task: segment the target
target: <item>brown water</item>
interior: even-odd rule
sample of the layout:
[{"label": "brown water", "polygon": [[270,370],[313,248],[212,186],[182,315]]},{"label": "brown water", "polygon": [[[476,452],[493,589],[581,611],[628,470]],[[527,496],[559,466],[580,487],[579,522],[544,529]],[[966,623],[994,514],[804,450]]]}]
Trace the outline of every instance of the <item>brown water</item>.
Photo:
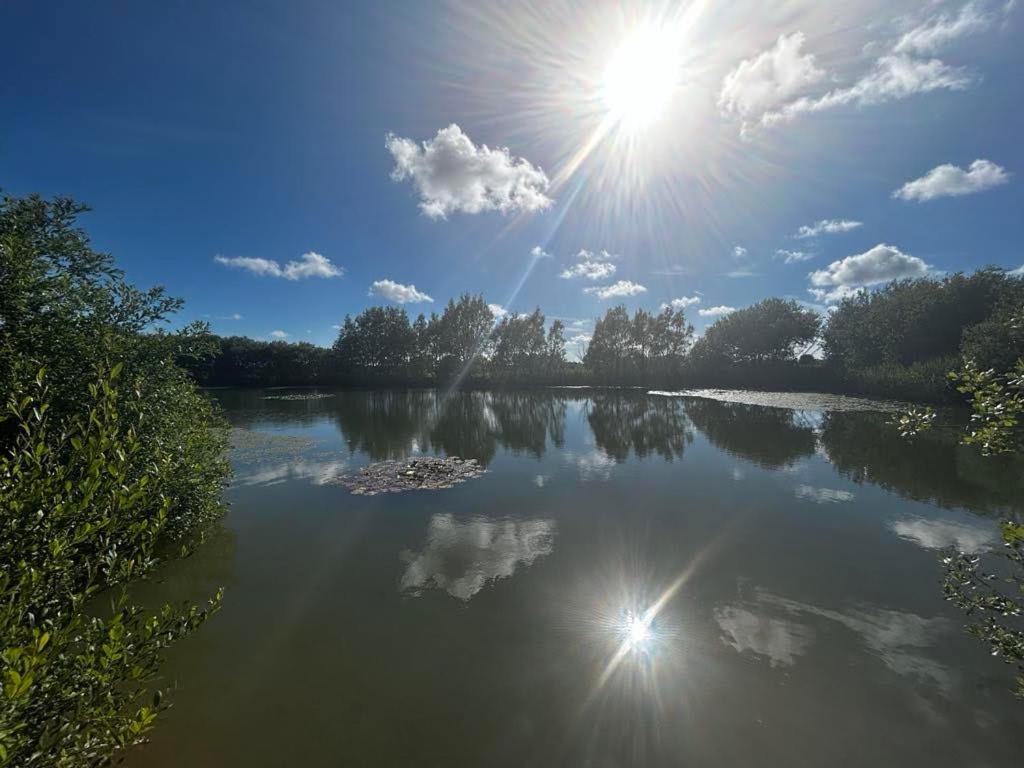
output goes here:
[{"label": "brown water", "polygon": [[[732,402],[728,393],[699,398],[577,390],[522,393],[336,392],[316,400],[267,399],[285,391],[217,391],[236,430],[235,472],[225,530],[191,559],[172,564],[146,596],[153,599],[200,598],[223,584],[226,607],[212,622],[174,651],[167,668],[174,704],[146,747],[129,755],[129,766],[786,766],[1019,766],[1024,752],[1024,704],[1010,695],[1011,671],[962,630],[963,617],[941,598],[939,551],[950,543],[980,553],[997,546],[997,519],[1022,513],[1022,467],[984,458],[940,435],[908,445],[864,402],[809,397]],[[331,481],[370,462],[419,452],[475,457],[487,465],[486,475],[451,489],[360,497]]]}]

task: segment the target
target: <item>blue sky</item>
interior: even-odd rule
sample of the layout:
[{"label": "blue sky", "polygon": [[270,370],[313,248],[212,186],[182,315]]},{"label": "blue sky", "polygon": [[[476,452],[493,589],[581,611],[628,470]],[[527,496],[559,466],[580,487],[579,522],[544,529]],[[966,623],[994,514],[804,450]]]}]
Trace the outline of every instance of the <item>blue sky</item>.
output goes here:
[{"label": "blue sky", "polygon": [[[595,317],[617,301],[654,310],[675,298],[700,329],[721,313],[771,295],[790,296],[824,310],[845,293],[890,278],[1024,263],[1020,136],[1024,135],[1024,10],[1009,2],[943,2],[517,3],[313,2],[34,3],[15,0],[0,7],[6,75],[1,81],[0,184],[8,193],[70,194],[95,208],[85,222],[97,246],[112,253],[134,283],[163,285],[187,301],[182,320],[208,319],[216,332],[331,343],[340,318],[375,303],[400,300],[411,314],[440,310],[447,299],[469,290],[512,312],[540,308],[569,322],[571,335],[585,337]],[[820,222],[818,235],[795,237]]]}]

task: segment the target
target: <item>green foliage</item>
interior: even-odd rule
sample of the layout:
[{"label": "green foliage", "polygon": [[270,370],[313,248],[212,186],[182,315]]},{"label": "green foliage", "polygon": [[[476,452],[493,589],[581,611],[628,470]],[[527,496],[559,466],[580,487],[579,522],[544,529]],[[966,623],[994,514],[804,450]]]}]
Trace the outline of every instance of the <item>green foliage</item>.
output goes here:
[{"label": "green foliage", "polygon": [[[937,280],[927,278],[896,281],[872,292],[862,291],[843,300],[829,317],[823,332],[823,343],[828,358],[848,370],[857,370],[880,365],[908,366],[930,360],[958,356],[962,340],[971,327],[988,320],[1003,305],[1019,306],[1024,299],[1024,280],[997,269],[982,269],[968,276],[959,273]],[[979,360],[983,366],[991,363],[986,360]]]},{"label": "green foliage", "polygon": [[416,338],[405,310],[397,307],[377,307],[369,307],[354,319],[346,317],[334,346],[340,366],[347,370],[359,370],[383,376],[393,376],[406,371],[411,361]]},{"label": "green foliage", "polygon": [[[0,671],[4,688],[0,704],[0,765],[77,767],[107,764],[116,748],[141,741],[163,705],[159,701],[142,704],[157,671],[164,648],[199,625],[219,603],[218,595],[207,608],[187,607],[147,616],[129,602],[124,590],[153,569],[163,554],[182,554],[198,543],[223,511],[221,496],[227,469],[223,423],[178,363],[199,367],[216,348],[204,325],[193,325],[173,334],[158,328],[181,304],[158,288],[142,292],[126,282],[108,255],[95,252],[76,222],[85,207],[64,198],[49,201],[33,197],[0,199],[0,380],[10,404],[0,423]],[[97,610],[100,597],[110,600],[109,611]]]},{"label": "green foliage", "polygon": [[[0,766],[89,766],[106,764],[115,749],[141,742],[165,704],[152,690],[164,649],[199,626],[220,605],[219,593],[206,608],[165,606],[157,615],[147,615],[129,601],[123,587],[153,570],[179,508],[174,456],[166,446],[146,447],[142,437],[147,409],[137,391],[117,386],[122,367],[117,364],[109,376],[89,385],[85,412],[61,418],[53,413],[41,373],[28,394],[15,393],[7,407],[19,434],[10,452],[0,458],[0,677]],[[104,591],[112,593],[109,610],[101,613],[90,607]]]},{"label": "green foliage", "polygon": [[728,364],[795,360],[815,343],[820,327],[820,317],[812,310],[803,308],[794,301],[775,298],[769,298],[743,309],[729,313],[710,326],[694,347],[693,357],[703,364]]},{"label": "green foliage", "polygon": [[846,391],[860,395],[920,402],[939,402],[948,401],[955,396],[949,384],[948,371],[958,363],[957,357],[941,357],[906,365],[890,362],[844,371],[843,375]]},{"label": "green foliage", "polygon": [[[1024,612],[1024,526],[1014,521],[1003,521],[1002,537],[1007,550],[1004,555],[1007,562],[1002,574],[981,569],[981,559],[969,553],[952,552],[942,560],[945,565],[944,592],[947,598],[970,615],[979,617],[967,627],[971,633],[989,645],[992,654],[1017,667],[1016,694],[1024,699],[1024,631],[1019,620]],[[983,369],[974,359],[967,358],[957,371],[948,374],[960,393],[969,396],[972,412],[970,424],[962,438],[962,443],[978,446],[984,455],[1018,454],[1024,451],[1024,432],[1021,428],[1021,419],[1024,414],[1024,358],[1018,358],[1009,370],[999,372],[992,368]],[[898,422],[902,435],[912,437],[932,429],[936,424],[936,414],[929,409],[915,410],[902,414]],[[1016,338],[1024,324],[1024,309],[1003,319],[1010,338]]]},{"label": "green foliage", "polygon": [[972,409],[971,426],[964,438],[965,443],[979,446],[984,454],[1018,452],[1024,449],[1024,432],[1021,428],[1021,420],[1024,415],[1024,357],[1018,360],[1010,371],[999,373],[992,369],[981,370],[973,360],[966,360],[960,370],[949,374],[959,391],[969,396]]},{"label": "green foliage", "polygon": [[639,308],[631,319],[624,306],[619,305],[608,310],[603,318],[596,321],[592,338],[583,360],[584,364],[596,377],[599,382],[620,384],[638,381],[645,383],[679,374],[686,353],[691,345],[694,331],[692,326],[686,321],[684,312],[667,307],[656,315]]},{"label": "green foliage", "polygon": [[1009,572],[1009,576],[994,572],[981,570],[980,558],[964,553],[953,553],[945,558],[946,572],[943,586],[946,597],[975,619],[968,627],[969,632],[989,645],[992,655],[1000,657],[1008,664],[1015,666],[1017,671],[1015,694],[1024,699],[1024,632],[1020,619],[1024,612],[1024,525],[1005,520],[1001,526],[1005,550],[1002,555],[1007,562],[1003,572]]}]

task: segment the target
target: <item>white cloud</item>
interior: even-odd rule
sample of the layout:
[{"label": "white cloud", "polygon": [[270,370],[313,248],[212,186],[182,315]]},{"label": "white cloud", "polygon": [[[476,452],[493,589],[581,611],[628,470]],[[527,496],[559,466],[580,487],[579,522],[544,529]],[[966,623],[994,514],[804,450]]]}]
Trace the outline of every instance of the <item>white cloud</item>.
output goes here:
[{"label": "white cloud", "polygon": [[906,200],[926,201],[941,197],[960,196],[978,193],[1009,182],[1009,174],[1002,167],[984,159],[976,159],[966,170],[951,164],[939,165],[920,178],[908,182],[893,193],[894,197]]},{"label": "white cloud", "polygon": [[776,249],[776,256],[783,259],[785,264],[789,264],[798,263],[810,260],[814,258],[815,254],[799,251],[795,251],[783,249]]},{"label": "white cloud", "polygon": [[731,278],[742,278],[755,277],[758,273],[749,268],[739,268],[725,273],[725,276]]},{"label": "white cloud", "polygon": [[429,302],[433,302],[433,298],[417,289],[414,285],[404,285],[388,279],[374,281],[369,290],[368,295],[381,297],[398,304]]},{"label": "white cloud", "polygon": [[668,302],[661,305],[661,309],[671,308],[674,310],[682,310],[692,305],[699,304],[702,298],[698,295],[690,297],[683,297],[675,298]]},{"label": "white cloud", "polygon": [[779,110],[764,113],[761,119],[762,124],[767,125],[790,121],[800,114],[816,112],[847,105],[862,106],[875,105],[906,98],[913,95],[938,90],[963,90],[973,83],[973,78],[964,68],[952,67],[938,59],[921,59],[902,54],[889,54],[878,59],[872,70],[849,87],[835,89],[817,98],[803,97],[787,104]]},{"label": "white cloud", "polygon": [[314,252],[307,252],[296,261],[289,261],[283,267],[275,260],[250,257],[226,257],[219,255],[214,257],[215,262],[234,268],[239,268],[261,276],[279,277],[290,280],[297,280],[309,277],[321,277],[325,278],[338,277],[344,274],[344,269],[333,264],[328,258]]},{"label": "white cloud", "polygon": [[813,287],[809,289],[818,301],[835,302],[854,293],[860,288],[904,278],[925,277],[930,271],[929,265],[921,259],[901,252],[898,248],[885,244],[879,244],[864,253],[851,256],[832,262],[827,268],[810,273],[809,278]]},{"label": "white cloud", "polygon": [[723,305],[716,306],[698,310],[699,315],[705,317],[718,317],[726,315],[737,310],[736,308]]},{"label": "white cloud", "polygon": [[1007,274],[1014,276],[1024,276],[1024,265],[1012,270],[1009,270]]},{"label": "white cloud", "polygon": [[530,252],[531,256],[535,258],[552,258],[552,255],[543,249],[541,246],[537,245],[532,248]]},{"label": "white cloud", "polygon": [[508,310],[507,310],[501,305],[493,303],[488,304],[488,309],[489,308],[496,321],[501,319],[509,314]]},{"label": "white cloud", "polygon": [[904,34],[892,50],[897,53],[907,53],[930,54],[961,37],[986,29],[993,21],[993,17],[985,13],[977,3],[970,2],[963,6],[955,17],[944,13],[934,17]]},{"label": "white cloud", "polygon": [[745,247],[739,245],[735,245],[733,249],[733,253],[736,258],[742,258],[746,256],[748,251]]},{"label": "white cloud", "polygon": [[495,210],[505,213],[520,211],[532,212],[548,208],[553,202],[545,193],[550,183],[544,171],[524,159],[513,157],[507,148],[490,148],[486,145],[475,146],[456,123],[440,130],[434,138],[419,144],[410,139],[387,134],[386,147],[396,161],[391,177],[397,181],[411,179],[419,193],[421,210],[431,218],[446,218],[449,213],[460,212],[472,214]]},{"label": "white cloud", "polygon": [[849,491],[837,489],[822,488],[805,485],[800,485],[795,488],[794,494],[798,498],[809,500],[819,504],[831,503],[848,502],[854,500],[854,494]]},{"label": "white cloud", "polygon": [[900,537],[910,540],[927,549],[937,550],[954,547],[961,552],[974,554],[986,551],[994,547],[998,538],[993,526],[962,523],[944,520],[927,520],[920,517],[890,522],[889,527]]},{"label": "white cloud", "polygon": [[596,286],[583,289],[583,293],[594,295],[601,299],[606,299],[620,297],[634,296],[647,291],[646,287],[628,280],[620,280],[613,284],[605,286]]},{"label": "white cloud", "polygon": [[402,552],[402,558],[407,564],[399,589],[418,595],[430,587],[440,588],[456,599],[468,601],[488,584],[499,579],[511,577],[518,568],[531,566],[534,561],[553,552],[556,523],[550,520],[494,521],[477,518],[462,522],[449,513],[433,515],[429,524],[425,546],[420,552]]},{"label": "white cloud", "polygon": [[779,107],[821,80],[826,76],[825,71],[817,66],[814,55],[800,52],[805,40],[804,34],[798,31],[790,35],[780,35],[774,46],[753,58],[744,60],[724,78],[717,105],[724,114],[741,118],[745,123]]},{"label": "white cloud", "polygon": [[275,339],[283,339],[288,338],[289,334],[282,330],[273,330],[269,335]]},{"label": "white cloud", "polygon": [[572,279],[580,277],[591,280],[607,279],[614,275],[617,270],[616,265],[610,262],[616,257],[603,250],[597,253],[582,249],[577,255],[577,263],[567,268],[560,273],[560,277],[564,279]]},{"label": "white cloud", "polygon": [[816,237],[822,234],[829,234],[845,232],[862,226],[862,222],[842,219],[823,219],[811,225],[802,225],[794,237],[800,239]]}]

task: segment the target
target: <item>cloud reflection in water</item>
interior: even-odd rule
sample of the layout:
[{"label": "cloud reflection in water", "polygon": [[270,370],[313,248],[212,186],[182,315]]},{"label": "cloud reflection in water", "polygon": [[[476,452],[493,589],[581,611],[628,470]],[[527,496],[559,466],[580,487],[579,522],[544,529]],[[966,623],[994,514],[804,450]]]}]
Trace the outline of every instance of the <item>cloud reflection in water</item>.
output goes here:
[{"label": "cloud reflection in water", "polygon": [[400,589],[418,596],[425,589],[432,587],[442,589],[455,598],[468,601],[491,581],[512,576],[518,567],[528,567],[538,558],[552,553],[556,526],[552,520],[492,520],[477,518],[464,522],[457,520],[450,514],[434,514],[429,524],[426,544],[420,552],[404,551],[401,558],[408,564],[401,580]]}]

